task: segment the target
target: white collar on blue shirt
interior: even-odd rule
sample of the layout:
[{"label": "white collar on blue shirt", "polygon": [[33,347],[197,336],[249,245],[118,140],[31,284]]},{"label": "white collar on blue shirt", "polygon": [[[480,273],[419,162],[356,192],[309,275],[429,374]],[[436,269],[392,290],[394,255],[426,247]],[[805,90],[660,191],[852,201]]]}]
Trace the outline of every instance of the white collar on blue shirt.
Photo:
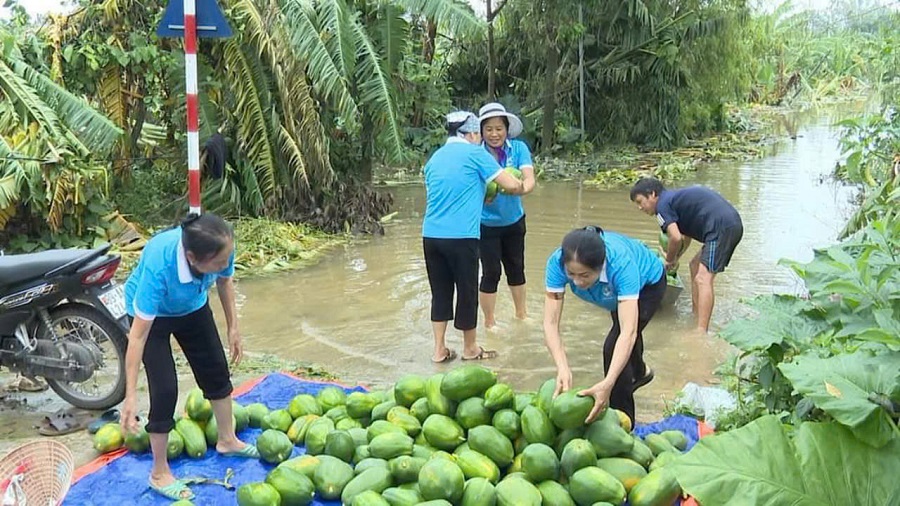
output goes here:
[{"label": "white collar on blue shirt", "polygon": [[[609,282],[607,274],[607,264],[605,260],[604,263],[602,267],[601,268],[600,273],[598,279],[595,283],[607,283]],[[571,282],[571,278],[569,278],[570,280]]]},{"label": "white collar on blue shirt", "polygon": [[177,250],[177,266],[179,281],[184,284],[191,283],[193,280],[193,276],[190,269],[182,241],[179,239]]},{"label": "white collar on blue shirt", "polygon": [[446,144],[459,143],[470,143],[465,138],[457,136],[452,136],[454,137],[448,137]]},{"label": "white collar on blue shirt", "polygon": [[[504,142],[504,148],[511,148],[511,144],[510,139],[507,138]],[[487,142],[483,140],[481,144],[482,146],[486,148],[488,147]]]}]

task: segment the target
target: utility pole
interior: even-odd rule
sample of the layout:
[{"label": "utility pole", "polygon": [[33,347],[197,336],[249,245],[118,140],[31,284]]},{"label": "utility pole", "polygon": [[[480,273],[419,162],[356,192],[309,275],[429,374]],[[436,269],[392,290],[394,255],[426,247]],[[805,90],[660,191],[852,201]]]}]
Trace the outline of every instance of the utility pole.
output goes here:
[{"label": "utility pole", "polygon": [[581,138],[583,142],[585,139],[585,93],[584,70],[584,33],[583,10],[581,1],[578,6],[578,14],[579,24],[582,28],[582,33],[579,40],[579,58],[580,104],[580,118]]},{"label": "utility pole", "polygon": [[199,131],[199,99],[197,61],[198,38],[226,38],[232,36],[232,30],[216,0],[170,0],[157,31],[158,37],[184,38],[187,127],[187,156],[189,213],[201,214]]}]

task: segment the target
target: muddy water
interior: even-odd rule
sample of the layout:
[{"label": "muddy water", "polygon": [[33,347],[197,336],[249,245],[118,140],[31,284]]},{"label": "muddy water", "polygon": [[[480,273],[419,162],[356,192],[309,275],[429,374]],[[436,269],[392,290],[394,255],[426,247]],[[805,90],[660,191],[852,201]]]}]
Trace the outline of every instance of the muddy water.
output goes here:
[{"label": "muddy water", "polygon": [[[247,348],[315,363],[348,380],[380,385],[407,373],[431,374],[449,367],[430,363],[432,340],[429,318],[430,297],[419,235],[425,198],[422,186],[394,190],[398,214],[388,227],[385,236],[346,246],[313,268],[272,278],[242,281],[239,288],[242,297],[241,320]],[[792,116],[784,121],[789,132],[767,158],[748,162],[712,164],[699,171],[692,182],[709,185],[724,194],[741,212],[746,232],[729,269],[716,280],[715,328],[743,312],[739,300],[755,294],[794,291],[800,286],[788,269],[775,265],[781,257],[804,261],[812,258],[812,249],[832,243],[849,213],[851,191],[825,180],[839,156],[833,117],[819,117],[811,121]],[[544,345],[540,322],[543,300],[543,265],[564,234],[576,225],[595,224],[655,243],[658,230],[653,219],[639,212],[629,200],[627,189],[603,190],[583,187],[574,183],[547,183],[526,198],[527,232],[526,258],[530,322],[512,321],[512,303],[508,292],[502,285],[497,309],[503,328],[494,334],[479,330],[480,343],[501,353],[490,365],[518,389],[532,389],[555,372]],[[690,293],[685,291],[673,307],[660,312],[645,332],[646,360],[656,371],[656,380],[638,393],[638,419],[655,419],[686,381],[709,382],[716,365],[727,355],[728,347],[714,336],[698,336],[692,332]],[[609,315],[570,296],[563,312],[563,333],[577,384],[589,385],[602,377],[602,340],[610,325]],[[452,330],[447,334],[450,346],[461,350],[461,334]]]}]

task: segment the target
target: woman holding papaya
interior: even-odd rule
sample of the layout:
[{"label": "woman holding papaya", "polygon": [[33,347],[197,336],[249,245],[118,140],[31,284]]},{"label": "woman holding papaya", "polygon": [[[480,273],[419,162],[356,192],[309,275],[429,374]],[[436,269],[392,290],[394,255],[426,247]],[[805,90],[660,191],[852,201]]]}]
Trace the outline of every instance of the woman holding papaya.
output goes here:
[{"label": "woman holding papaya", "polygon": [[586,421],[590,422],[607,406],[625,412],[634,423],[635,411],[633,392],[653,380],[653,371],[644,363],[642,332],[660,306],[667,287],[664,267],[660,259],[643,243],[623,235],[590,226],[571,231],[548,259],[546,269],[546,293],[543,325],[546,344],[557,368],[556,394],[572,388],[572,375],[559,329],[565,292],[567,285],[577,297],[611,312],[612,324],[604,343],[603,350],[605,378],[579,394],[594,397],[594,406]]},{"label": "woman holding papaya", "polygon": [[260,455],[254,446],[245,444],[236,437],[232,413],[232,386],[228,364],[208,301],[208,289],[215,283],[227,321],[228,339],[233,364],[238,365],[242,356],[242,343],[238,329],[232,278],[234,271],[234,239],[232,227],[219,216],[208,214],[191,215],[178,226],[152,237],[144,248],[139,262],[125,284],[126,308],[132,319],[125,362],[126,374],[126,395],[122,411],[121,424],[126,433],[136,433],[139,429],[136,413],[137,383],[139,369],[142,361],[146,372],[150,399],[149,421],[146,425],[154,462],[148,482],[153,490],[172,500],[191,499],[193,494],[186,484],[173,476],[167,460],[168,434],[175,425],[173,418],[178,394],[178,381],[169,338],[174,335],[190,365],[198,385],[210,403],[218,426],[217,451],[225,455],[256,458]]},{"label": "woman holding papaya", "polygon": [[531,193],[535,187],[534,169],[530,150],[526,144],[516,138],[522,133],[523,127],[521,120],[515,115],[507,112],[503,105],[496,103],[488,103],[479,110],[479,118],[484,146],[502,168],[520,170],[524,188],[521,194],[499,194],[485,202],[481,215],[481,238],[479,243],[482,269],[482,276],[479,289],[481,303],[487,330],[496,326],[495,312],[497,292],[502,272],[505,272],[515,307],[516,319],[527,319],[524,256],[526,227],[521,195]]},{"label": "woman holding papaya", "polygon": [[[459,111],[447,115],[448,140],[430,158],[424,168],[426,194],[426,208],[422,231],[425,262],[432,297],[431,316],[434,339],[433,362],[438,363],[449,361],[456,357],[456,353],[445,346],[445,336],[449,320],[454,320],[454,326],[463,332],[464,339],[463,360],[495,358],[496,350],[486,350],[476,344],[476,335],[478,304],[477,289],[480,227],[479,220],[487,184],[494,181],[510,193],[522,193],[522,182],[504,172],[497,162],[478,145],[481,141],[478,118],[469,112]],[[454,292],[456,292],[456,305],[454,310]]]}]

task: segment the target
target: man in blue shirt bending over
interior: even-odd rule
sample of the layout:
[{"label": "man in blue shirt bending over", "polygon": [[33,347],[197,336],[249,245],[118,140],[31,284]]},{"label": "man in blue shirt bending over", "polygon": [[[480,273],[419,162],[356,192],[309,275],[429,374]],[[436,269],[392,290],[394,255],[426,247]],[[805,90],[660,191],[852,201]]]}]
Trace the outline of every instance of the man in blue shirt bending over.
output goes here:
[{"label": "man in blue shirt bending over", "polygon": [[666,270],[672,270],[691,239],[703,242],[702,250],[690,261],[693,311],[698,320],[698,329],[707,333],[714,303],[714,279],[716,274],[722,272],[729,263],[736,247],[741,240],[743,233],[741,217],[735,208],[719,194],[708,188],[700,185],[668,191],[659,180],[651,177],[639,180],[631,190],[630,197],[644,213],[656,216],[660,226],[669,238],[665,261]]}]

